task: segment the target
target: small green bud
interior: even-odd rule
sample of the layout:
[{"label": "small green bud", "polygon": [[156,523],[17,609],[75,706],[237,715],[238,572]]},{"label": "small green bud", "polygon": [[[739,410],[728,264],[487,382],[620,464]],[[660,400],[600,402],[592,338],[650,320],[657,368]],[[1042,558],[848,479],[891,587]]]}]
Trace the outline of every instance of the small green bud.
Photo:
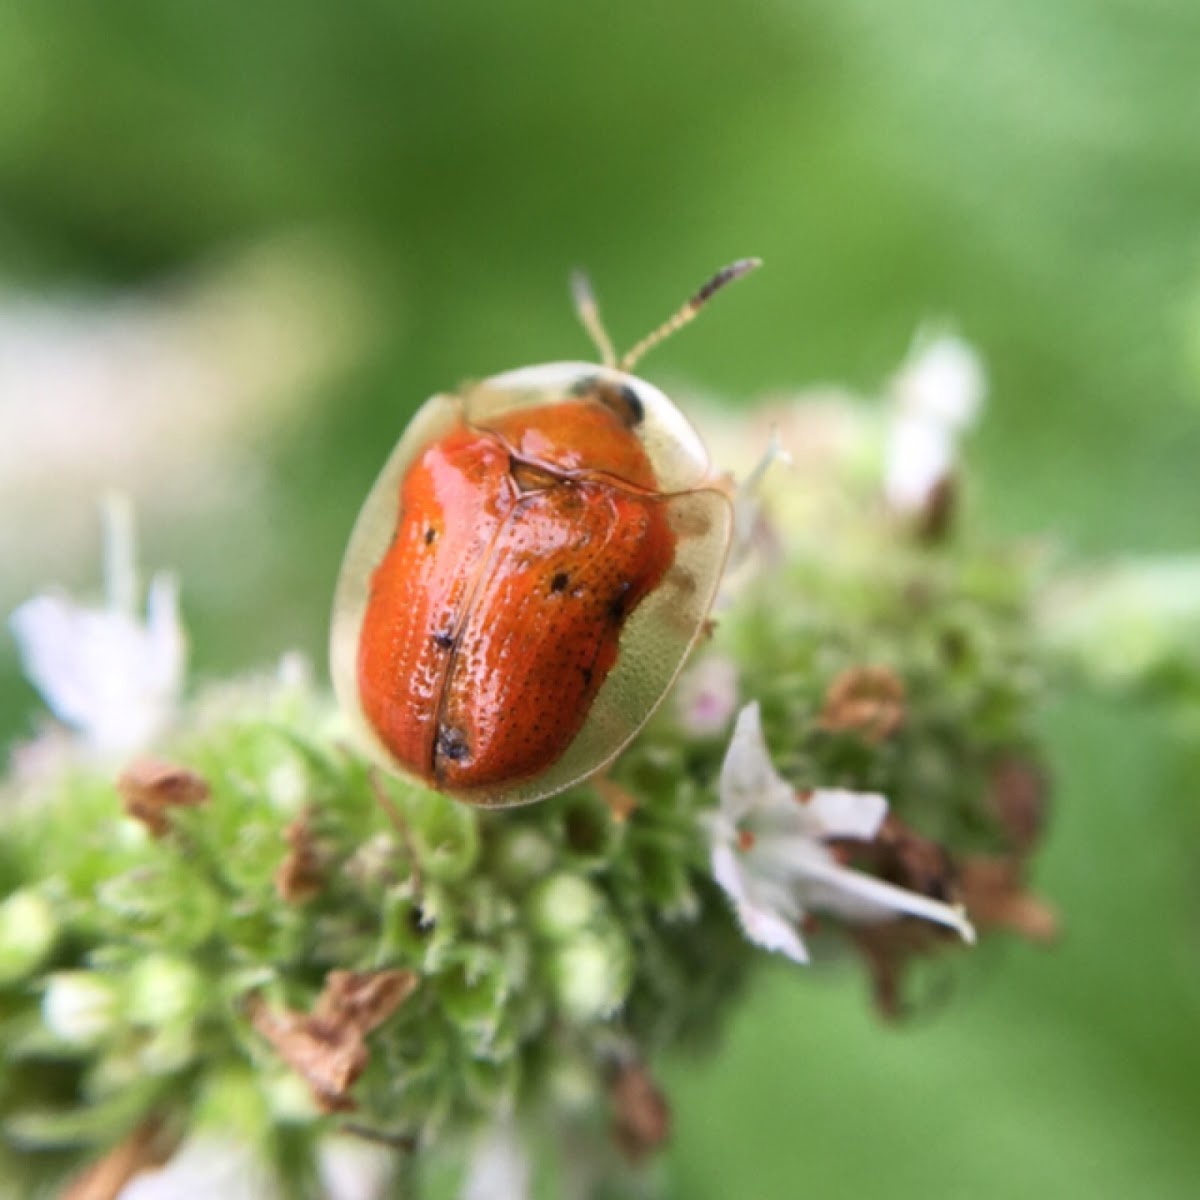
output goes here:
[{"label": "small green bud", "polygon": [[42,1019],[47,1028],[64,1042],[81,1047],[90,1047],[98,1044],[119,1027],[120,998],[117,989],[111,981],[93,972],[79,970],[60,972],[51,975],[42,1001]]},{"label": "small green bud", "polygon": [[164,954],[151,954],[139,960],[130,973],[126,998],[126,1014],[130,1023],[154,1027],[185,1021],[202,1005],[203,981],[198,971],[186,961]]},{"label": "small green bud", "polygon": [[556,1059],[551,1065],[546,1080],[547,1093],[558,1113],[585,1113],[596,1104],[601,1089],[596,1071],[592,1065],[574,1054]]},{"label": "small green bud", "polygon": [[499,877],[510,885],[520,887],[543,877],[552,867],[555,857],[555,850],[550,840],[539,830],[527,826],[515,825],[500,836],[495,851],[495,870]]},{"label": "small green bud", "polygon": [[0,905],[0,985],[19,981],[36,969],[50,951],[57,935],[57,923],[51,906],[43,896],[32,890],[15,892]]},{"label": "small green bud", "polygon": [[214,1064],[201,1082],[195,1101],[195,1122],[198,1127],[210,1126],[238,1130],[246,1142],[265,1141],[271,1135],[274,1113],[267,1096],[273,1089],[277,1079],[299,1080],[294,1072],[269,1074],[265,1071],[261,1074],[239,1062],[235,1065]]},{"label": "small green bud", "polygon": [[302,1125],[311,1123],[320,1116],[310,1088],[296,1071],[288,1070],[265,1076],[261,1081],[262,1098],[273,1119],[283,1124]]},{"label": "small green bud", "polygon": [[283,813],[290,815],[298,813],[309,798],[311,787],[308,774],[299,758],[294,756],[282,759],[268,770],[265,780],[265,791],[274,808]]},{"label": "small green bud", "polygon": [[551,963],[552,978],[559,1006],[570,1020],[582,1023],[606,1019],[615,1013],[625,1000],[630,985],[633,965],[630,946],[617,926],[610,926],[600,930],[581,932],[557,948]]},{"label": "small green bud", "polygon": [[147,1072],[141,1060],[139,1049],[128,1038],[104,1053],[90,1072],[88,1082],[89,1094],[97,1097],[114,1095],[134,1087],[145,1080]]},{"label": "small green bud", "polygon": [[197,1049],[192,1027],[188,1025],[171,1025],[157,1030],[139,1046],[137,1054],[138,1063],[144,1075],[159,1076],[171,1075],[182,1069],[196,1057]]},{"label": "small green bud", "polygon": [[604,913],[605,901],[601,892],[592,884],[578,875],[561,871],[547,879],[535,889],[529,900],[529,916],[534,929],[543,936],[552,940],[564,940],[585,928]]}]

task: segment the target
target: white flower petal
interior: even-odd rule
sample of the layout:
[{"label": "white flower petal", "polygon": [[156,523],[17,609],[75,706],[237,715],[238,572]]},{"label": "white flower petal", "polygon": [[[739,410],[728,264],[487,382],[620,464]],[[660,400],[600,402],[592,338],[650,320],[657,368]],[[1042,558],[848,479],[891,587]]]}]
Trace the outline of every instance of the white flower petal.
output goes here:
[{"label": "white flower petal", "polygon": [[902,513],[913,513],[923,508],[935,488],[951,473],[955,456],[955,440],[945,427],[916,418],[902,417],[894,423],[889,437],[886,454],[884,488],[885,496],[891,508]]},{"label": "white flower petal", "polygon": [[736,905],[735,909],[743,928],[749,940],[769,951],[782,953],[795,962],[806,965],[809,961],[809,955],[795,925],[767,908],[760,908],[750,905]]},{"label": "white flower petal", "polygon": [[712,847],[710,863],[714,879],[736,905],[748,904],[743,871],[736,852],[729,845],[717,843]]},{"label": "white flower petal", "polygon": [[874,838],[888,811],[888,802],[881,794],[840,789],[818,789],[805,798],[804,805],[819,823],[824,837],[847,838],[868,841]]},{"label": "white flower petal", "polygon": [[966,942],[975,943],[975,930],[961,909],[896,886],[864,873],[841,866],[830,856],[823,862],[814,858],[806,864],[803,876],[797,880],[801,902],[807,908],[818,909],[855,923],[872,923],[890,919],[903,914],[920,917],[955,929]]},{"label": "white flower petal", "polygon": [[[81,733],[90,750],[101,755],[129,753],[145,747],[169,724],[182,691],[186,658],[186,644],[179,616],[177,583],[168,575],[155,576],[149,590],[145,625],[124,607],[130,571],[123,537],[109,537],[109,550],[119,561],[111,564],[112,607],[88,608],[52,592],[31,599],[13,613],[9,623],[17,641],[26,674],[59,720]],[[110,505],[109,520],[118,509]]]},{"label": "white flower petal", "polygon": [[52,594],[44,594],[29,600],[11,614],[10,628],[17,643],[25,674],[58,716],[70,724],[88,710],[86,687],[82,685],[71,649],[76,644],[77,609],[63,597]]},{"label": "white flower petal", "polygon": [[934,489],[951,474],[956,460],[959,436],[977,417],[986,392],[986,379],[979,357],[967,343],[955,337],[945,336],[918,345],[895,379],[891,388],[898,408],[887,441],[884,469],[884,493],[891,508],[902,514],[918,513],[926,506]]},{"label": "white flower petal", "polygon": [[986,394],[986,377],[979,355],[965,340],[952,335],[943,335],[932,340],[921,339],[895,381],[894,390],[902,406],[951,431],[963,430],[977,418]]},{"label": "white flower petal", "polygon": [[754,702],[744,707],[739,714],[731,741],[724,760],[719,785],[722,814],[736,823],[753,810],[774,807],[794,807],[795,791],[775,771],[769,756],[762,730],[759,705]]},{"label": "white flower petal", "polygon": [[748,879],[736,852],[729,847],[720,845],[713,848],[711,861],[714,878],[730,897],[743,930],[749,940],[769,950],[781,952],[798,963],[808,963],[808,954],[792,920],[785,913],[765,902],[761,891],[752,899]]}]

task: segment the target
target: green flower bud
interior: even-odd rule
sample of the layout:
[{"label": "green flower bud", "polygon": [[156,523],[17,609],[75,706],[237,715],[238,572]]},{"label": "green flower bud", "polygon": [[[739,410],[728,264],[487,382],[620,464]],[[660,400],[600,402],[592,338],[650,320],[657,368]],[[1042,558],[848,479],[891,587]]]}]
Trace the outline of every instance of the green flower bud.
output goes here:
[{"label": "green flower bud", "polygon": [[585,928],[605,912],[606,906],[604,897],[597,887],[578,875],[561,871],[540,884],[530,897],[528,909],[530,920],[536,932],[551,940],[566,939]]},{"label": "green flower bud", "polygon": [[559,1007],[568,1019],[581,1023],[603,1020],[613,1015],[624,1002],[631,982],[633,962],[631,948],[616,925],[582,932],[557,947],[551,961],[551,976]]},{"label": "green flower bud", "polygon": [[57,924],[52,907],[43,896],[32,890],[15,892],[0,905],[0,985],[19,981],[36,969],[50,951],[57,935]]},{"label": "green flower bud", "polygon": [[304,1125],[316,1120],[320,1114],[309,1087],[299,1073],[292,1069],[268,1075],[262,1079],[262,1096],[273,1120],[283,1124]]},{"label": "green flower bud", "polygon": [[575,1055],[558,1058],[550,1067],[546,1080],[546,1092],[556,1112],[562,1114],[585,1114],[596,1104],[598,1096],[602,1090],[594,1066]]},{"label": "green flower bud", "polygon": [[259,1073],[239,1063],[233,1066],[214,1066],[205,1077],[196,1098],[195,1121],[198,1127],[210,1126],[237,1130],[247,1142],[266,1140],[271,1134],[273,1113],[264,1091],[272,1095],[276,1079],[299,1080],[295,1072]]},{"label": "green flower bud", "polygon": [[145,1080],[147,1074],[138,1049],[129,1038],[124,1040],[105,1053],[90,1072],[88,1082],[89,1094],[99,1097],[114,1095],[134,1087]]},{"label": "green flower bud", "polygon": [[119,1028],[121,1003],[117,988],[111,981],[93,972],[79,970],[51,974],[42,1002],[42,1019],[47,1028],[63,1042],[83,1048],[94,1047]]},{"label": "green flower bud", "polygon": [[192,1026],[173,1025],[159,1029],[139,1046],[137,1058],[142,1073],[146,1075],[166,1076],[178,1072],[195,1058],[197,1049]]},{"label": "green flower bud", "polygon": [[197,969],[184,960],[164,954],[153,954],[140,959],[129,974],[126,997],[126,1017],[133,1024],[157,1027],[186,1021],[202,1006],[203,980]]},{"label": "green flower bud", "polygon": [[533,827],[517,824],[505,830],[498,838],[494,853],[494,868],[500,879],[514,887],[525,886],[544,876],[552,867],[555,857],[555,850],[550,840],[541,832]]}]

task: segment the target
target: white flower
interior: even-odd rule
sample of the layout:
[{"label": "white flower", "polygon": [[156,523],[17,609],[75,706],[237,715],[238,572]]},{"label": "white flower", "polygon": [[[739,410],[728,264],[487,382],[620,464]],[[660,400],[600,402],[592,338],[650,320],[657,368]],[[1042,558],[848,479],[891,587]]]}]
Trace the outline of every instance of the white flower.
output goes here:
[{"label": "white flower", "polygon": [[491,1125],[476,1141],[472,1151],[465,1180],[458,1200],[526,1200],[531,1194],[531,1166],[530,1159],[513,1121],[509,1118],[502,1118]]},{"label": "white flower", "polygon": [[713,875],[732,900],[748,939],[801,963],[809,959],[798,929],[809,910],[822,910],[854,923],[875,923],[908,914],[948,925],[972,942],[975,934],[962,911],[841,865],[826,843],[830,838],[873,839],[887,812],[887,802],[881,795],[836,789],[818,790],[803,798],[773,770],[763,736],[758,704],[747,705],[739,715],[720,778],[720,811],[709,819]]},{"label": "white flower", "polygon": [[10,624],[19,647],[26,674],[58,718],[81,734],[88,749],[101,756],[123,755],[149,746],[172,720],[182,689],[187,648],[179,617],[177,583],[170,575],[155,575],[149,586],[144,620],[135,613],[137,585],[129,500],[116,496],[104,504],[107,604],[100,608],[84,606],[59,593],[44,593],[26,602],[11,615]]},{"label": "white flower", "polygon": [[889,504],[897,513],[912,514],[923,511],[935,488],[950,476],[955,462],[958,438],[976,419],[986,394],[986,380],[980,359],[971,346],[957,337],[944,335],[931,341],[920,339],[891,386],[897,405],[886,445],[884,491]]}]

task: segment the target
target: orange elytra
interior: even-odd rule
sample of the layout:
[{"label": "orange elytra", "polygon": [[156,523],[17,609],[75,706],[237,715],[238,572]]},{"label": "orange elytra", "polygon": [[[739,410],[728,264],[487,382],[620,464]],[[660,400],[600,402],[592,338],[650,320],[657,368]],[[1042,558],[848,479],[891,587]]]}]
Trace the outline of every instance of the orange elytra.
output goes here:
[{"label": "orange elytra", "polygon": [[692,317],[713,292],[759,264],[743,259],[718,273],[670,319],[617,362],[585,279],[575,278],[576,307],[604,362],[561,362],[521,368],[428,400],[410,422],[365,501],[349,541],[336,592],[331,631],[331,669],[338,698],[380,764],[459,799],[484,806],[515,805],[550,796],[598,771],[627,745],[666,694],[704,625],[724,567],[733,525],[728,483],[714,476],[701,438],[662,391],[629,372],[639,357]]}]

